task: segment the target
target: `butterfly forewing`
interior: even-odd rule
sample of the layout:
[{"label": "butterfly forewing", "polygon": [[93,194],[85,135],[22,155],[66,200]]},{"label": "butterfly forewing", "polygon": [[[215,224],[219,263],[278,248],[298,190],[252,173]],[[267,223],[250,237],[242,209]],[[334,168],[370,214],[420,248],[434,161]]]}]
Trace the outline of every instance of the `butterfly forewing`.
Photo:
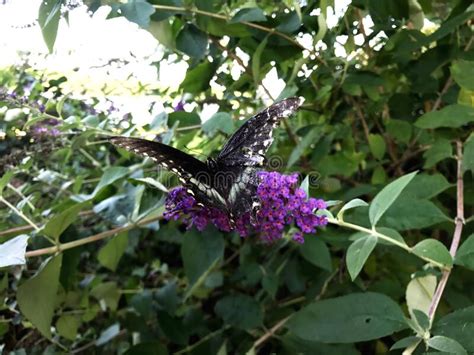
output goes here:
[{"label": "butterfly forewing", "polygon": [[234,166],[238,165],[247,166],[262,166],[265,158],[265,154],[273,141],[273,131],[278,124],[282,119],[291,115],[297,110],[301,103],[301,98],[293,97],[295,98],[289,98],[274,104],[251,118],[237,130],[225,145],[217,158],[217,162],[224,166]]}]

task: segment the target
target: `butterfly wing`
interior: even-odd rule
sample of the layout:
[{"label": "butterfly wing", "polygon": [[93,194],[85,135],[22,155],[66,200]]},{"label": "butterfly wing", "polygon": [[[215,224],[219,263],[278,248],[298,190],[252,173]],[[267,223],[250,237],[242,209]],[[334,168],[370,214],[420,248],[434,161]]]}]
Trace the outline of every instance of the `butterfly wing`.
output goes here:
[{"label": "butterfly wing", "polygon": [[218,207],[226,207],[226,201],[217,190],[213,188],[214,173],[208,167],[208,165],[190,155],[179,150],[164,144],[143,139],[116,136],[109,139],[113,144],[140,155],[151,158],[159,165],[168,170],[176,174],[183,185],[188,188],[188,192],[194,195],[200,202],[207,202]]},{"label": "butterfly wing", "polygon": [[297,97],[292,97],[276,103],[260,112],[251,118],[236,131],[224,146],[217,158],[217,162],[222,166],[262,166],[265,158],[265,154],[273,141],[273,131],[282,119],[291,115],[298,109],[303,100]]}]

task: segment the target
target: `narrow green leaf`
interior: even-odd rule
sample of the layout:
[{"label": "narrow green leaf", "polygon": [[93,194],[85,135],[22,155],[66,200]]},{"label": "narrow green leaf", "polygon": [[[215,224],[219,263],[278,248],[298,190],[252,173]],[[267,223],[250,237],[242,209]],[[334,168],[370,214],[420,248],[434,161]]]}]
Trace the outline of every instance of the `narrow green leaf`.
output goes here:
[{"label": "narrow green leaf", "polygon": [[53,318],[59,281],[62,258],[62,253],[44,261],[37,273],[18,287],[17,296],[17,301],[21,312],[38,330],[42,334],[49,339],[51,339],[51,323]]},{"label": "narrow green leaf", "polygon": [[60,12],[61,6],[63,2],[62,0],[43,0],[39,8],[38,21],[42,32],[43,38],[47,46],[50,53],[52,53],[54,46],[56,40],[60,17],[61,13]]},{"label": "narrow green leaf", "polygon": [[240,329],[249,330],[257,327],[261,325],[263,321],[263,313],[260,305],[254,298],[244,294],[234,294],[223,298],[218,301],[215,306],[215,313],[224,320],[224,322]]},{"label": "narrow green leaf", "polygon": [[425,239],[417,244],[413,247],[412,251],[415,255],[425,257],[440,263],[446,266],[452,266],[453,262],[451,255],[447,249],[442,243],[437,240],[433,239]]},{"label": "narrow green leaf", "polygon": [[304,340],[317,341],[325,343],[349,343],[372,340],[387,336],[408,327],[403,313],[397,303],[387,296],[382,294],[368,292],[366,293],[355,293],[340,297],[315,302],[305,307],[293,315],[287,324],[290,331]]},{"label": "narrow green leaf", "polygon": [[391,350],[404,349],[411,346],[416,345],[414,344],[419,343],[423,340],[421,338],[414,336],[408,336],[410,337],[406,337],[399,340],[394,344],[392,346],[390,349]]},{"label": "narrow green leaf", "polygon": [[427,343],[429,347],[441,351],[452,354],[461,355],[466,355],[468,354],[466,350],[460,343],[453,339],[443,336],[435,336],[430,338]]},{"label": "narrow green leaf", "polygon": [[255,7],[253,8],[245,8],[238,11],[235,15],[230,21],[230,23],[249,22],[265,22],[266,18],[263,11],[259,8]]},{"label": "narrow green leaf", "polygon": [[360,199],[356,198],[346,203],[337,214],[337,219],[338,219],[342,220],[344,212],[350,209],[356,208],[359,207],[368,206],[368,203]]},{"label": "narrow green leaf", "polygon": [[8,170],[10,171],[5,172],[0,179],[0,195],[1,197],[4,189],[8,184],[14,175],[14,173],[12,170]]},{"label": "narrow green leaf", "polygon": [[268,37],[269,36],[265,37],[263,41],[259,44],[252,57],[252,73],[254,80],[255,86],[259,85],[262,78],[261,76],[260,69],[261,56],[266,45],[268,40]]},{"label": "narrow green leaf", "polygon": [[427,113],[422,116],[415,122],[415,126],[426,129],[433,129],[443,127],[460,127],[469,123],[474,122],[474,107],[464,105],[456,104],[446,106],[438,111],[432,111]]},{"label": "narrow green leaf", "polygon": [[367,235],[359,239],[352,243],[349,247],[347,251],[346,260],[347,267],[352,280],[353,280],[357,277],[368,258],[374,249],[377,243],[377,237],[372,235]]},{"label": "narrow green leaf", "polygon": [[164,192],[168,192],[168,189],[161,183],[157,180],[150,177],[145,177],[147,178],[135,178],[130,180],[133,181],[134,181],[147,184],[155,188]]},{"label": "narrow green leaf", "polygon": [[87,202],[82,202],[84,203],[79,203],[71,207],[60,213],[55,215],[48,221],[44,227],[43,232],[46,235],[51,237],[56,240],[57,240],[64,231],[74,222],[75,222],[80,211],[84,208],[90,204]]},{"label": "narrow green leaf", "polygon": [[112,271],[115,271],[120,260],[127,247],[128,243],[128,233],[124,232],[126,233],[121,233],[109,240],[106,245],[99,250],[98,257],[99,263],[103,266]]},{"label": "narrow green leaf", "polygon": [[328,271],[332,271],[332,265],[330,252],[325,242],[317,237],[310,236],[306,238],[304,244],[299,247],[300,254],[304,257],[303,258],[312,264]]},{"label": "narrow green leaf", "polygon": [[309,146],[318,142],[323,135],[323,131],[318,127],[311,130],[297,145],[293,150],[288,160],[287,165],[287,169],[294,165],[298,160]]},{"label": "narrow green leaf", "polygon": [[381,190],[375,197],[371,203],[369,209],[369,218],[372,226],[375,226],[379,220],[390,206],[395,201],[402,191],[414,177],[417,173],[416,171],[406,175],[405,175],[392,182]]},{"label": "narrow green leaf", "polygon": [[[470,136],[466,141],[464,145],[463,159],[462,163],[463,171],[465,172],[469,170],[471,170],[471,171],[474,176],[474,133],[470,135]],[[1,183],[0,186],[1,188]]]},{"label": "narrow green leaf", "polygon": [[455,257],[455,264],[463,266],[469,269],[474,271],[474,234],[471,234],[462,244],[458,250]]}]

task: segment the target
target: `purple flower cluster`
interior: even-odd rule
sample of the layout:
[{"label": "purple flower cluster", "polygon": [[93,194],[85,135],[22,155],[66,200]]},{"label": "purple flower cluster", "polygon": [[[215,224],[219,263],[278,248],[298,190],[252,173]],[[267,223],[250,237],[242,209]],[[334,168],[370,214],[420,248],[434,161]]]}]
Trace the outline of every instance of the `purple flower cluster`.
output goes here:
[{"label": "purple flower cluster", "polygon": [[169,193],[165,205],[166,211],[163,216],[168,220],[176,220],[181,219],[189,228],[194,225],[200,232],[210,223],[214,224],[218,229],[228,232],[234,229],[243,237],[248,236],[253,230],[265,242],[269,243],[281,239],[287,226],[291,226],[298,231],[293,233],[293,240],[299,243],[304,243],[303,235],[316,232],[316,228],[327,224],[326,216],[318,216],[313,213],[318,209],[326,209],[326,204],[322,199],[308,198],[304,190],[297,187],[298,178],[297,174],[283,175],[276,172],[260,172],[258,176],[261,181],[256,191],[260,206],[253,220],[248,212],[237,218],[233,226],[225,213],[213,207],[200,206],[192,196],[182,187],[175,188]]},{"label": "purple flower cluster", "polygon": [[21,96],[19,95],[15,92],[8,92],[4,89],[0,89],[0,101],[5,101],[9,104],[13,106],[29,106],[36,109],[42,113],[45,112],[45,105],[39,101],[32,101],[26,96]]},{"label": "purple flower cluster", "polygon": [[36,124],[32,127],[30,131],[33,137],[38,139],[50,137],[55,137],[59,136],[61,132],[60,132],[59,128],[54,127],[60,124],[60,121],[55,119],[49,119],[41,121],[41,123]]}]

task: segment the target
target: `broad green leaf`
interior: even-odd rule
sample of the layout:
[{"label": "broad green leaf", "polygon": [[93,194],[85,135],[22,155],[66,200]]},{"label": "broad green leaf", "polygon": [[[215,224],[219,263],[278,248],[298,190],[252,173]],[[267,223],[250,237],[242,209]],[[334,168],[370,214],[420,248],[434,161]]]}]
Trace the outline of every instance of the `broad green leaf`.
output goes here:
[{"label": "broad green leaf", "polygon": [[7,186],[14,174],[15,173],[11,170],[10,170],[6,172],[5,172],[0,179],[0,196],[2,196],[3,191],[6,186]]},{"label": "broad green leaf", "polygon": [[451,73],[453,78],[459,86],[463,87],[467,90],[474,91],[474,61],[458,60],[453,62],[451,66]]},{"label": "broad green leaf", "polygon": [[90,295],[97,299],[99,301],[104,303],[110,310],[115,311],[117,308],[119,300],[121,295],[117,286],[117,283],[113,281],[108,282],[100,283],[91,290]]},{"label": "broad green leaf", "polygon": [[444,352],[452,354],[461,355],[466,355],[468,354],[466,350],[460,343],[453,339],[443,336],[434,336],[427,341],[428,346],[434,349]]},{"label": "broad green leaf", "polygon": [[186,76],[184,80],[181,84],[181,88],[186,92],[193,94],[198,94],[203,91],[209,88],[209,83],[213,76],[215,72],[216,68],[215,64],[205,61],[187,72]]},{"label": "broad green leaf", "polygon": [[390,206],[392,205],[402,191],[414,177],[417,173],[416,171],[409,174],[403,176],[392,182],[381,190],[375,197],[371,203],[369,209],[369,218],[372,226],[375,226],[379,220]]},{"label": "broad green leaf", "polygon": [[474,271],[474,234],[471,234],[461,245],[456,254],[455,259],[455,264],[464,266],[469,269]]},{"label": "broad green leaf", "polygon": [[452,220],[447,216],[432,202],[427,200],[414,199],[406,196],[408,195],[404,193],[397,201],[392,204],[380,221],[380,224],[400,231],[405,230],[426,228],[435,224]]},{"label": "broad green leaf", "polygon": [[56,328],[59,334],[63,337],[70,340],[75,340],[77,334],[78,328],[80,325],[80,320],[78,316],[72,315],[64,314],[57,320],[56,324]]},{"label": "broad green leaf", "polygon": [[181,255],[183,260],[185,273],[189,281],[189,293],[203,282],[208,274],[216,264],[223,256],[225,244],[221,234],[209,228],[199,233],[192,233],[188,232],[183,241],[181,249]]},{"label": "broad green leaf", "polygon": [[128,2],[120,5],[120,9],[123,16],[127,18],[128,20],[137,24],[143,28],[147,28],[150,22],[150,17],[155,11],[154,7],[145,0],[128,0]]},{"label": "broad green leaf", "polygon": [[226,112],[217,112],[202,125],[202,130],[208,135],[212,136],[218,131],[222,132],[229,135],[233,133],[235,129],[234,122],[230,114]]},{"label": "broad green leaf", "polygon": [[261,41],[254,53],[252,57],[252,64],[251,64],[253,79],[254,77],[254,81],[255,87],[259,85],[262,78],[262,76],[260,72],[261,63],[261,59],[262,53],[266,46],[268,40],[268,36],[266,37],[265,37],[263,41]]},{"label": "broad green leaf", "polygon": [[397,303],[387,296],[382,294],[368,292],[366,293],[354,293],[344,296],[315,302],[305,307],[293,315],[287,324],[290,331],[304,340],[317,341],[325,343],[349,343],[372,340],[387,336],[408,327],[403,314]]},{"label": "broad green leaf", "polygon": [[456,104],[446,106],[438,111],[432,111],[425,114],[418,119],[415,123],[416,127],[427,129],[433,129],[443,127],[460,127],[469,123],[474,122],[474,107],[464,105]]},{"label": "broad green leaf", "polygon": [[[474,134],[471,134],[469,138],[466,141],[464,145],[463,158],[462,162],[463,170],[464,172],[470,170],[474,176]],[[1,183],[0,186],[1,188]]]},{"label": "broad green leaf", "polygon": [[373,155],[376,159],[381,160],[385,154],[386,150],[386,145],[385,141],[381,135],[379,134],[369,134],[369,146],[371,151]]},{"label": "broad green leaf", "polygon": [[257,327],[261,325],[263,321],[263,313],[260,304],[254,298],[244,294],[233,294],[235,295],[230,295],[223,298],[218,301],[215,306],[215,313],[224,320],[224,322],[240,329],[249,330]]},{"label": "broad green leaf", "polygon": [[178,111],[170,114],[169,113],[168,124],[170,126],[174,126],[174,125],[179,123],[179,127],[184,127],[198,125],[201,123],[201,119],[200,119],[199,115],[194,112]]},{"label": "broad green leaf", "polygon": [[368,203],[360,199],[356,198],[346,203],[337,214],[337,218],[342,220],[344,212],[350,209],[351,209],[364,206],[368,206]]},{"label": "broad green leaf", "polygon": [[417,277],[412,279],[408,284],[405,295],[408,308],[410,313],[414,310],[418,310],[428,314],[429,309],[431,302],[437,283],[436,277],[433,275],[425,275],[427,276]]},{"label": "broad green leaf", "polygon": [[26,262],[25,257],[26,249],[28,242],[29,236],[25,235],[19,235],[1,244],[0,245],[0,268],[15,265],[24,265]]},{"label": "broad green leaf", "polygon": [[39,8],[38,20],[42,33],[43,38],[47,46],[50,53],[52,53],[56,39],[61,13],[61,7],[64,0],[43,0]]},{"label": "broad green leaf", "polygon": [[111,167],[106,170],[105,171],[98,184],[94,190],[93,195],[94,197],[103,187],[107,186],[124,177],[130,173],[130,169],[125,167]]},{"label": "broad green leaf", "polygon": [[352,280],[353,280],[357,277],[368,258],[374,249],[377,243],[377,237],[372,235],[366,235],[366,236],[356,240],[349,247],[347,251],[346,260],[347,267]]},{"label": "broad green leaf", "polygon": [[208,42],[207,35],[195,26],[191,24],[187,24],[179,33],[176,39],[176,48],[182,52],[190,56],[198,59],[202,58],[205,54],[207,48]]},{"label": "broad green leaf", "polygon": [[388,179],[387,174],[383,166],[379,165],[374,168],[370,181],[372,185],[382,185],[386,184],[387,180]]},{"label": "broad green leaf", "polygon": [[294,165],[298,160],[309,146],[317,143],[322,136],[323,132],[320,127],[316,127],[311,130],[297,145],[293,150],[288,160],[287,165],[287,169]]},{"label": "broad green leaf", "polygon": [[355,348],[354,344],[325,344],[321,342],[314,341],[308,340],[304,340],[289,332],[280,337],[279,339],[284,347],[287,351],[283,354],[314,355],[361,355],[361,353]]},{"label": "broad green leaf", "polygon": [[332,271],[332,264],[330,252],[325,242],[320,239],[316,236],[310,236],[305,238],[305,241],[303,245],[299,246],[299,250],[304,259],[316,266],[328,271]]},{"label": "broad green leaf", "polygon": [[265,22],[266,18],[263,12],[260,8],[255,7],[253,8],[245,8],[238,11],[235,15],[230,21],[230,23],[247,22]]},{"label": "broad green leaf", "polygon": [[[401,235],[399,234],[397,230],[389,228],[383,227],[380,227],[376,228],[377,233],[378,232],[385,235],[387,237],[388,237],[393,240],[403,244],[407,245],[405,241]],[[380,244],[393,245],[393,243],[380,239],[378,241]]]},{"label": "broad green leaf", "polygon": [[62,212],[53,216],[45,225],[43,231],[44,234],[56,240],[60,237],[60,236],[71,224],[75,222],[80,211],[84,208],[90,204],[88,202],[84,202],[76,204]]},{"label": "broad green leaf", "polygon": [[398,141],[404,143],[410,142],[413,130],[412,125],[408,122],[400,120],[392,119],[387,123],[386,129],[387,127],[387,133]]},{"label": "broad green leaf", "polygon": [[35,275],[19,286],[17,293],[17,301],[21,312],[38,330],[41,334],[50,339],[51,337],[51,323],[53,318],[57,295],[62,258],[62,253],[44,261],[37,273]]},{"label": "broad green leaf", "polygon": [[450,254],[446,247],[440,242],[434,239],[425,239],[414,246],[412,250],[413,254],[429,258],[446,266],[452,266],[453,262]]},{"label": "broad green leaf", "polygon": [[401,194],[400,199],[404,198],[406,196],[411,198],[420,199],[430,199],[436,196],[448,188],[452,186],[442,174],[438,173],[430,175],[423,173],[415,176],[414,178]]},{"label": "broad green leaf", "polygon": [[430,168],[434,166],[439,162],[445,159],[453,157],[452,149],[452,145],[450,141],[446,139],[438,139],[423,155],[425,161],[424,168]]},{"label": "broad green leaf", "polygon": [[106,245],[102,247],[99,251],[98,256],[99,263],[103,266],[112,271],[115,271],[120,260],[127,247],[128,243],[128,234],[125,232],[119,234],[108,241]]},{"label": "broad green leaf", "polygon": [[435,323],[431,333],[434,335],[442,335],[454,339],[462,345],[468,353],[474,353],[474,337],[472,336],[474,333],[474,305],[466,308],[457,310],[449,314],[444,316]]},{"label": "broad green leaf", "polygon": [[280,22],[281,23],[277,26],[277,30],[281,32],[288,33],[292,33],[300,28],[301,24],[301,20],[296,11],[293,11],[285,15],[279,16]]}]

